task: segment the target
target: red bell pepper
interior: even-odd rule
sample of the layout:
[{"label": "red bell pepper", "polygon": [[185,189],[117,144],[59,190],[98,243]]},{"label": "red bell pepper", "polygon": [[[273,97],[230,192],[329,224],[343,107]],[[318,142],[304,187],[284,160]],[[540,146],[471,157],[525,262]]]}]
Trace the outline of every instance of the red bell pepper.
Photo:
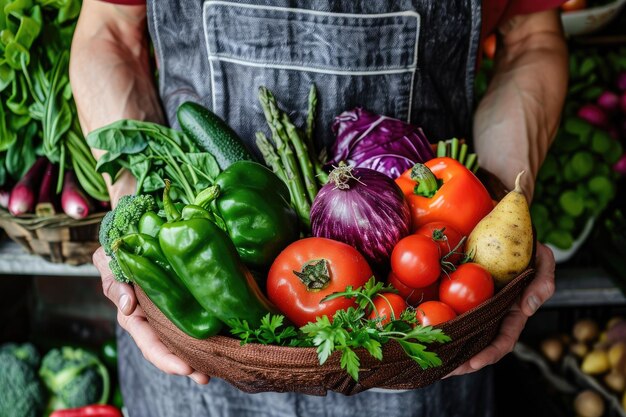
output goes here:
[{"label": "red bell pepper", "polygon": [[85,407],[61,410],[54,411],[49,417],[123,417],[121,411],[117,408],[110,405],[90,405]]},{"label": "red bell pepper", "polygon": [[493,203],[487,190],[477,177],[463,165],[454,159],[446,157],[440,157],[429,160],[424,164],[417,164],[397,178],[396,182],[403,191],[411,209],[412,227],[413,232],[423,225],[431,222],[440,221],[447,222],[464,236],[468,236],[478,222],[494,208]]}]

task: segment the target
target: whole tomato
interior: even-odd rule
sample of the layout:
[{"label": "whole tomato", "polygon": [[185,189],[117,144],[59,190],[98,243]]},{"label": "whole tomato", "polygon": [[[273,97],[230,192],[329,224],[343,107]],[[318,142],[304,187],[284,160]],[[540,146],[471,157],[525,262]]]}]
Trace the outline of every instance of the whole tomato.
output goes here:
[{"label": "whole tomato", "polygon": [[580,10],[587,8],[587,4],[586,0],[569,0],[561,4],[561,8],[564,12],[568,12]]},{"label": "whole tomato", "polygon": [[414,306],[426,301],[435,300],[438,298],[438,288],[440,282],[436,281],[429,286],[421,288],[411,288],[402,283],[395,275],[392,270],[388,276],[387,283],[393,286],[397,290],[399,295],[404,299],[407,304]]},{"label": "whole tomato", "polygon": [[[416,232],[416,234],[420,234],[433,239],[440,247],[441,256],[444,257],[459,245],[463,237],[455,228],[448,223],[444,222],[430,222],[420,227]],[[456,265],[461,261],[464,245],[462,245],[456,249],[454,254],[450,255],[446,260]]]},{"label": "whole tomato", "polygon": [[402,312],[408,307],[405,301],[400,295],[392,293],[385,293],[383,294],[378,294],[373,301],[374,301],[375,310],[373,310],[369,316],[370,321],[379,317],[383,319],[379,322],[384,326],[392,320],[392,317],[395,320],[399,319]]},{"label": "whole tomato", "polygon": [[447,277],[442,277],[439,289],[439,299],[453,308],[457,314],[461,314],[472,309],[493,296],[494,292],[494,282],[491,276],[487,270],[481,266],[475,263],[467,263],[461,265]]},{"label": "whole tomato", "polygon": [[335,292],[344,291],[347,286],[358,287],[364,285],[373,274],[365,258],[354,248],[344,243],[325,238],[312,237],[296,241],[283,250],[275,260],[268,273],[267,286],[268,297],[289,320],[299,326],[315,321],[316,317],[325,315],[331,317],[338,309],[346,309],[355,305],[354,300],[341,297],[321,303],[323,298]]},{"label": "whole tomato", "polygon": [[391,257],[391,267],[393,272],[396,276],[403,284],[412,288],[419,288],[426,287],[434,283],[438,278],[441,272],[440,259],[440,250],[438,245],[432,239],[422,235],[415,234],[406,237],[400,240],[394,248]]},{"label": "whole tomato", "polygon": [[427,301],[416,307],[416,317],[422,326],[432,326],[440,324],[450,320],[454,319],[457,315],[453,309],[445,303],[438,301]]}]

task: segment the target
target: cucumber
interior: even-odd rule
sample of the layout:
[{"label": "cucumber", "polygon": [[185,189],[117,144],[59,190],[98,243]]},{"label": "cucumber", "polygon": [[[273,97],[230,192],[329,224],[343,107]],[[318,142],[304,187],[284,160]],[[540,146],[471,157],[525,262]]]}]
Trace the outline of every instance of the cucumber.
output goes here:
[{"label": "cucumber", "polygon": [[191,102],[185,102],[179,106],[177,113],[177,117],[183,131],[198,147],[202,151],[210,153],[214,156],[221,170],[225,169],[232,164],[241,160],[255,160],[251,154],[245,147],[241,139],[226,122],[209,110],[199,104]]}]

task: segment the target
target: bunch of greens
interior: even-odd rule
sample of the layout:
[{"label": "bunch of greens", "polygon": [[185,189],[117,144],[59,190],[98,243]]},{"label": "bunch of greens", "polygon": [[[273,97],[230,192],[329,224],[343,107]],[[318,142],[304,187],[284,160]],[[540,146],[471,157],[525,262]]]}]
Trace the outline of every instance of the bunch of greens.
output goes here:
[{"label": "bunch of greens", "polygon": [[187,203],[193,202],[197,194],[211,185],[221,171],[214,157],[206,152],[200,152],[197,147],[184,133],[155,123],[132,120],[120,120],[90,133],[86,140],[91,147],[107,151],[98,161],[97,172],[108,173],[115,182],[123,169],[130,171],[137,180],[137,194],[153,193],[159,202],[165,185],[164,178],[171,179],[170,194],[173,200],[178,200]]},{"label": "bunch of greens", "polygon": [[308,228],[310,224],[310,211],[311,205],[321,185],[325,184],[328,176],[323,170],[314,146],[314,125],[317,102],[317,94],[315,86],[311,86],[309,95],[306,125],[303,129],[298,129],[292,122],[287,113],[279,108],[276,99],[266,87],[259,87],[259,99],[265,115],[271,134],[271,142],[263,132],[256,132],[256,143],[266,163],[287,185],[290,191],[292,204],[303,224]]},{"label": "bunch of greens", "polygon": [[341,352],[340,366],[354,379],[358,381],[360,360],[356,350],[362,348],[379,361],[383,359],[382,345],[393,340],[400,344],[406,354],[424,369],[440,366],[442,361],[435,353],[427,351],[425,344],[449,342],[450,338],[439,329],[435,329],[430,326],[424,327],[417,322],[415,311],[409,308],[402,313],[400,317],[383,325],[383,318],[376,314],[377,319],[369,319],[371,312],[376,310],[373,300],[377,294],[396,291],[393,287],[377,282],[372,278],[363,286],[355,289],[348,286],[345,291],[332,294],[325,298],[322,302],[341,297],[354,299],[356,306],[337,311],[331,320],[326,316],[318,317],[315,323],[309,323],[299,329],[284,324],[284,315],[266,315],[258,328],[253,328],[244,320],[232,320],[228,323],[231,328],[231,333],[242,340],[242,345],[248,343],[272,344],[287,346],[316,346],[320,364],[324,364],[334,352]]},{"label": "bunch of greens", "polygon": [[79,0],[0,0],[0,90],[0,185],[20,179],[35,161],[38,155],[44,155],[52,162],[60,165],[61,172],[57,186],[57,193],[61,190],[64,168],[70,163],[85,191],[98,200],[107,201],[108,197],[104,180],[95,170],[96,162],[85,142],[80,129],[69,83],[68,66],[68,53],[81,4]]}]

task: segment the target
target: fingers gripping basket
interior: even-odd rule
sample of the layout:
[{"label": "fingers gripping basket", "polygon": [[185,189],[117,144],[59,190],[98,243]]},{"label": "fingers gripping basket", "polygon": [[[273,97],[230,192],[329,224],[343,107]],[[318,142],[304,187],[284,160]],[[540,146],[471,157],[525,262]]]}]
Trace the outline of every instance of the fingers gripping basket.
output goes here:
[{"label": "fingers gripping basket", "polygon": [[[245,392],[253,393],[270,391],[281,392],[298,392],[314,395],[325,395],[329,389],[349,396],[371,388],[402,389],[414,389],[427,386],[437,381],[486,347],[498,334],[502,320],[534,276],[534,268],[528,268],[493,297],[474,309],[441,326],[443,330],[453,340],[445,344],[430,344],[428,349],[438,354],[444,364],[440,367],[422,370],[416,362],[408,358],[399,344],[392,341],[383,347],[383,361],[378,361],[364,351],[357,351],[361,360],[358,382],[353,380],[340,366],[340,353],[336,352],[320,367],[315,348],[298,348],[250,344],[241,346],[239,340],[224,336],[216,336],[203,340],[194,339],[181,331],[164,316],[139,288],[135,286],[139,302],[149,322],[165,345],[174,353],[194,368],[206,374],[223,379]],[[504,188],[497,178],[483,173],[482,180],[498,199],[504,195]]]},{"label": "fingers gripping basket", "polygon": [[60,214],[48,217],[38,217],[34,215],[29,215],[14,217],[2,209],[0,213],[0,225],[11,239],[18,243],[29,252],[41,256],[50,262],[77,265],[91,262],[92,255],[99,246],[98,239],[99,225],[105,213],[97,213],[80,220],[74,219],[64,214]]}]

